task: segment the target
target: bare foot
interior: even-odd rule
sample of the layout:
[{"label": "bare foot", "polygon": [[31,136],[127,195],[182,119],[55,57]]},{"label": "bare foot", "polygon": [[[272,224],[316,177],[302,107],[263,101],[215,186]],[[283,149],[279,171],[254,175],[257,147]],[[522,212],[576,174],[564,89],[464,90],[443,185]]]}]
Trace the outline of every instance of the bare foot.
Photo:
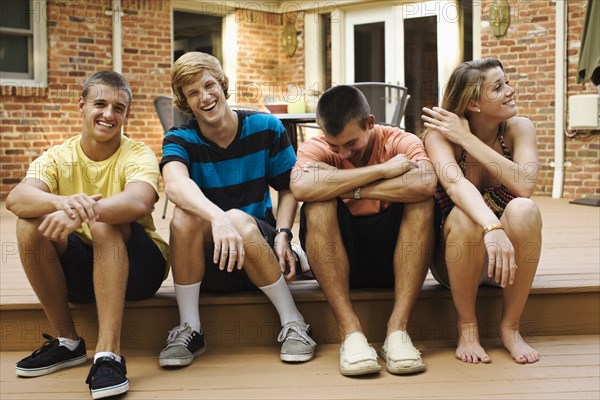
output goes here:
[{"label": "bare foot", "polygon": [[509,328],[501,328],[502,343],[507,350],[508,350],[515,361],[520,364],[534,363],[539,361],[540,357],[539,353],[525,342],[518,330]]},{"label": "bare foot", "polygon": [[461,360],[464,362],[476,364],[480,362],[486,363],[490,363],[491,359],[487,354],[480,344],[478,325],[475,323],[459,323],[460,335],[455,354],[457,359]]}]

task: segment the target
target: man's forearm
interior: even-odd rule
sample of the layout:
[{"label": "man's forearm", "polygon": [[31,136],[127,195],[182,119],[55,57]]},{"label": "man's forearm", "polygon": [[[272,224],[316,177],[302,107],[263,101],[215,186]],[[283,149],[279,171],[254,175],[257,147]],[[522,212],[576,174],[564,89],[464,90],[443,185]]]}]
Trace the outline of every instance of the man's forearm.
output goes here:
[{"label": "man's forearm", "polygon": [[298,169],[296,181],[292,181],[291,187],[296,200],[308,202],[329,200],[343,195],[358,187],[366,185],[382,178],[382,174],[380,165],[345,170],[332,167],[326,169],[322,168],[310,168],[307,170]]},{"label": "man's forearm", "polygon": [[361,198],[393,202],[415,202],[422,201],[433,196],[437,182],[433,169],[429,163],[421,162],[419,167],[395,178],[378,180],[361,188]]}]

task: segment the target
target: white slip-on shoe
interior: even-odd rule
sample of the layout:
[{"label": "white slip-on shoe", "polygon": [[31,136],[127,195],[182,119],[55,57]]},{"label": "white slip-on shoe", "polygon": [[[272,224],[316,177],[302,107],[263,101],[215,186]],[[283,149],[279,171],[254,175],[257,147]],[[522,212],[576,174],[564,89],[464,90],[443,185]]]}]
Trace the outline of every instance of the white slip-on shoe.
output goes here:
[{"label": "white slip-on shoe", "polygon": [[381,357],[386,361],[386,368],[389,373],[394,374],[408,374],[425,371],[426,366],[421,357],[421,353],[415,348],[407,332],[396,330],[391,333],[386,339],[380,353]]},{"label": "white slip-on shoe", "polygon": [[345,337],[340,349],[340,373],[345,376],[352,376],[376,373],[380,371],[381,367],[377,361],[377,353],[369,344],[366,338],[362,332],[353,332]]}]

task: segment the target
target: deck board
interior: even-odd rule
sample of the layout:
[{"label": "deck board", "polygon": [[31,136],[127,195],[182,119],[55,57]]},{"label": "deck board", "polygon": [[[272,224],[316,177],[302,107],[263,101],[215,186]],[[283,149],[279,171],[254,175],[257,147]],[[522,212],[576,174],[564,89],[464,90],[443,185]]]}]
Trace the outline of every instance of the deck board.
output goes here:
[{"label": "deck board", "polygon": [[[600,340],[598,335],[548,336],[530,338],[542,355],[541,361],[534,365],[517,365],[503,348],[492,342],[486,344],[493,361],[490,365],[467,365],[453,358],[453,344],[445,342],[417,342],[429,367],[426,373],[409,376],[393,376],[384,371],[374,376],[354,378],[343,377],[338,372],[338,345],[319,345],[315,359],[307,363],[287,365],[278,361],[278,347],[209,348],[205,354],[189,367],[178,370],[164,370],[158,367],[156,355],[143,351],[130,351],[127,358],[131,389],[126,399],[176,398],[187,399],[248,399],[317,398],[338,399],[395,398],[524,399],[563,399],[568,398],[597,399],[600,394]],[[3,400],[33,398],[58,399],[87,398],[87,387],[84,383],[90,364],[62,371],[43,377],[27,379],[15,377],[13,364],[27,352],[3,352],[0,369],[1,383],[0,396]],[[382,344],[374,343],[376,349]]]}]

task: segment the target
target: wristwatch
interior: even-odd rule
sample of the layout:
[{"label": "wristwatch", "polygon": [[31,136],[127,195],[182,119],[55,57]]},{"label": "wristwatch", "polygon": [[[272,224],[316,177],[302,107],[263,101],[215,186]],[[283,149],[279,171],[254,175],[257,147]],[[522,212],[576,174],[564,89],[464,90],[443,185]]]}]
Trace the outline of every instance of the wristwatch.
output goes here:
[{"label": "wristwatch", "polygon": [[293,234],[291,230],[287,228],[277,228],[275,231],[277,235],[283,232],[287,234],[290,241],[292,240],[293,236]]},{"label": "wristwatch", "polygon": [[360,194],[361,188],[359,187],[355,189],[354,188],[353,197],[356,200],[361,200],[361,198]]}]

